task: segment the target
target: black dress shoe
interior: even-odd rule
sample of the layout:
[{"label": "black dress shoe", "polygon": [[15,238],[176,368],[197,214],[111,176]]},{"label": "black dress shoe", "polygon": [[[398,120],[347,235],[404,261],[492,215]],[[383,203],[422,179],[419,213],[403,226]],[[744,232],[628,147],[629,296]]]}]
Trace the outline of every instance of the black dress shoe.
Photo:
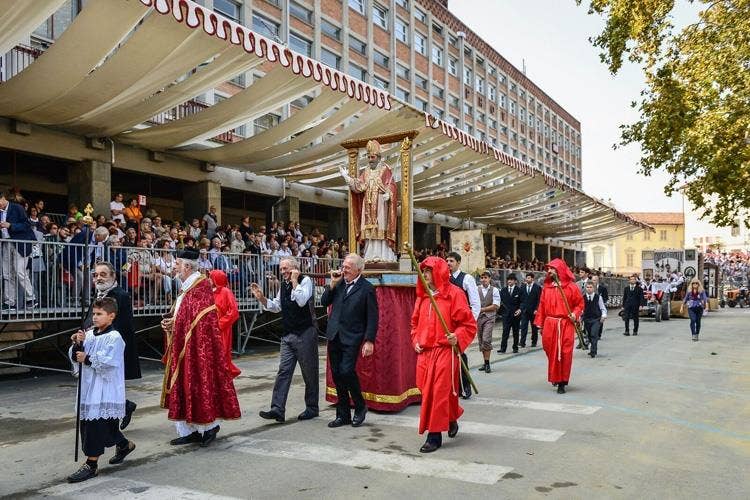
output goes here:
[{"label": "black dress shoe", "polygon": [[350,425],[352,422],[349,420],[344,420],[344,419],[340,417],[336,417],[333,421],[331,421],[326,425],[330,428],[337,428],[346,425]]},{"label": "black dress shoe", "polygon": [[315,411],[308,409],[306,409],[306,410],[298,415],[298,420],[307,420],[315,418],[319,416],[319,413]]},{"label": "black dress shoe", "polygon": [[514,353],[518,353],[520,351],[516,348],[515,348],[511,351]]},{"label": "black dress shoe", "polygon": [[75,483],[87,480],[97,476],[98,472],[98,468],[93,468],[87,464],[85,462],[76,472],[67,477],[67,481],[70,483]]},{"label": "black dress shoe", "polygon": [[485,371],[487,366],[485,365],[483,365],[478,368],[478,371]]},{"label": "black dress shoe", "polygon": [[203,447],[207,447],[210,443],[214,441],[220,429],[220,426],[217,426],[212,429],[205,431],[202,436],[200,446]]},{"label": "black dress shoe", "polygon": [[459,427],[456,421],[452,421],[454,422],[449,422],[449,424],[448,437],[453,438],[457,435],[459,428]]},{"label": "black dress shoe", "polygon": [[638,332],[633,332],[633,336],[637,336],[638,334]]},{"label": "black dress shoe", "polygon": [[441,443],[439,443],[433,442],[428,440],[421,446],[419,451],[422,453],[430,453],[435,451],[441,447]]},{"label": "black dress shoe", "polygon": [[630,336],[630,333],[627,331],[622,335],[626,336]]},{"label": "black dress shoe", "polygon": [[355,410],[351,425],[354,427],[359,427],[364,423],[367,412],[367,408],[366,406],[360,410]]},{"label": "black dress shoe", "polygon": [[536,343],[532,343],[531,346],[533,348],[537,346],[537,345]]},{"label": "black dress shoe", "polygon": [[120,430],[124,430],[129,424],[133,413],[137,408],[137,404],[131,401],[126,400],[125,410],[125,414],[120,423]]},{"label": "black dress shoe", "polygon": [[500,354],[505,354],[506,352],[506,350],[497,349],[499,350],[495,351]]},{"label": "black dress shoe", "polygon": [[592,353],[590,352],[588,353],[591,358],[595,358],[596,357],[596,353]]},{"label": "black dress shoe", "polygon": [[557,392],[559,394],[563,394],[566,392],[565,389],[565,385],[564,383],[560,383],[559,385],[558,383]]},{"label": "black dress shoe", "polygon": [[122,463],[125,457],[133,451],[135,450],[136,446],[132,441],[129,441],[126,447],[122,449],[116,446],[116,452],[114,456],[109,460],[109,464],[113,465],[117,464]]},{"label": "black dress shoe", "polygon": [[200,433],[195,431],[189,435],[181,437],[176,438],[170,441],[170,445],[176,446],[180,445],[184,445],[201,442],[202,437]]},{"label": "black dress shoe", "polygon": [[271,420],[275,420],[280,423],[285,422],[285,417],[275,410],[268,411],[260,411],[259,416],[264,419]]},{"label": "black dress shoe", "polygon": [[491,366],[488,363],[485,367],[485,373],[489,373],[488,374],[492,372]]},{"label": "black dress shoe", "polygon": [[519,344],[519,347],[522,348],[526,348],[526,345],[524,344]]}]

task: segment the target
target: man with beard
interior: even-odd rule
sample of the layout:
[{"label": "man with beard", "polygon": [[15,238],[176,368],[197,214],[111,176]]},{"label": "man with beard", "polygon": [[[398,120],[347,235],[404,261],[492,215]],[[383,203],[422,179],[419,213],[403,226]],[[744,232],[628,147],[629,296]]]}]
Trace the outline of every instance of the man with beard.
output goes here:
[{"label": "man with beard", "polygon": [[554,258],[546,267],[547,272],[535,320],[535,324],[542,329],[542,344],[548,359],[548,381],[556,385],[558,394],[565,394],[565,387],[569,381],[572,366],[573,348],[575,337],[575,324],[583,311],[584,303],[580,290],[575,282],[575,277],[563,260]]},{"label": "man with beard", "polygon": [[[133,324],[133,319],[130,294],[117,284],[115,269],[111,263],[105,261],[96,263],[92,276],[96,292],[96,300],[108,297],[114,299],[117,304],[117,313],[111,328],[119,333],[125,343],[124,354],[124,376],[126,380],[141,379],[141,373],[137,344]],[[120,429],[124,430],[129,424],[133,413],[138,405],[134,402],[126,399],[124,416],[120,422]],[[89,309],[83,330],[89,329],[92,324],[92,305]]]}]

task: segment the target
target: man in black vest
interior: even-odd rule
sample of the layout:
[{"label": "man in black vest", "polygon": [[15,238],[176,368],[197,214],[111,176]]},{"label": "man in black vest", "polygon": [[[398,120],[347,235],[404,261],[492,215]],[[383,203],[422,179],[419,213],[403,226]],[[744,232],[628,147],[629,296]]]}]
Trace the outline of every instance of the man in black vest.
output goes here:
[{"label": "man in black vest", "polygon": [[535,275],[530,272],[526,274],[525,283],[520,286],[521,300],[521,311],[520,328],[521,334],[520,343],[520,347],[526,347],[526,342],[529,326],[531,326],[532,333],[531,338],[531,347],[536,347],[538,339],[538,332],[539,328],[534,324],[535,315],[539,304],[541,293],[541,288],[535,281]]},{"label": "man in black vest", "polygon": [[607,317],[607,310],[602,298],[595,290],[594,282],[590,281],[585,284],[584,303],[584,310],[581,317],[590,345],[589,356],[593,359],[597,354],[597,346],[600,335],[600,331]]},{"label": "man in black vest", "polygon": [[502,307],[503,330],[500,349],[496,352],[501,353],[506,353],[509,334],[512,330],[513,338],[513,354],[518,352],[520,318],[521,312],[521,293],[517,284],[517,280],[515,274],[511,274],[506,278],[507,286],[500,289],[500,296],[503,308]]},{"label": "man in black vest", "polygon": [[278,264],[283,280],[275,299],[267,299],[256,282],[251,284],[251,290],[256,298],[267,311],[282,314],[282,325],[284,333],[281,339],[279,367],[273,390],[270,411],[259,411],[260,418],[285,422],[285,408],[289,390],[296,365],[299,361],[305,386],[305,401],[306,409],[298,416],[298,420],[306,420],[318,417],[319,380],[318,335],[314,317],[313,299],[314,289],[312,281],[309,277],[300,274],[298,261],[292,257],[283,257]]},{"label": "man in black vest", "polygon": [[629,284],[625,289],[623,293],[623,318],[625,322],[625,336],[630,336],[629,324],[632,318],[633,323],[633,335],[638,335],[639,321],[639,311],[641,306],[644,301],[644,295],[643,290],[637,282],[637,277],[633,275],[629,277]]},{"label": "man in black vest", "polygon": [[[465,273],[460,269],[461,261],[461,256],[456,252],[449,252],[446,258],[450,271],[450,282],[463,290],[475,321],[477,320],[480,313],[481,307],[477,284],[474,277]],[[469,399],[472,394],[471,386],[468,377],[464,376],[462,371],[461,379],[462,383],[460,395],[462,399]],[[465,353],[461,353],[461,357],[464,365],[468,367],[468,359]]]},{"label": "man in black vest", "polygon": [[[124,376],[126,380],[141,379],[141,372],[137,344],[134,328],[130,294],[117,284],[115,268],[110,262],[101,261],[95,264],[92,276],[96,292],[96,298],[99,299],[107,297],[112,298],[117,302],[117,314],[111,327],[118,332],[125,343],[124,358]],[[134,401],[126,400],[125,415],[120,422],[120,429],[124,430],[129,424],[133,413],[138,405]],[[92,315],[93,301],[89,308],[84,325],[85,330],[92,327]]]},{"label": "man in black vest", "polygon": [[[335,419],[327,424],[330,428],[334,428],[350,424],[355,427],[361,426],[365,419],[367,409],[356,371],[356,365],[359,355],[367,357],[373,354],[378,325],[378,307],[374,286],[361,275],[364,268],[364,260],[358,254],[348,254],[344,261],[340,272],[332,271],[330,285],[325,288],[321,300],[323,307],[331,306],[326,333],[328,341],[328,356],[337,393],[337,414]],[[351,416],[350,399],[354,402],[354,417]]]}]

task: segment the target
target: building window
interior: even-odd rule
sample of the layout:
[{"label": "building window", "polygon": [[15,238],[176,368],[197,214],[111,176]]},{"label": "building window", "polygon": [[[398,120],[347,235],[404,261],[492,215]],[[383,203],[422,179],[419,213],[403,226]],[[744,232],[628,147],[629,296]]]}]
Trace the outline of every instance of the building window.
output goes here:
[{"label": "building window", "polygon": [[377,4],[373,4],[372,11],[373,23],[381,27],[386,30],[388,29],[388,21],[387,19],[388,13],[387,9]]},{"label": "building window", "polygon": [[490,65],[488,65],[488,69],[487,70],[489,75],[491,76],[495,76],[496,74],[496,70],[494,66]]},{"label": "building window", "polygon": [[384,90],[388,90],[389,84],[389,82],[377,76],[373,76],[373,82],[374,86]]},{"label": "building window", "polygon": [[493,129],[497,129],[497,122],[495,119],[491,119],[489,123],[490,128]]},{"label": "building window", "polygon": [[313,15],[312,11],[293,1],[289,2],[289,11],[290,15],[308,24],[312,24],[312,19]]},{"label": "building window", "polygon": [[645,230],[644,232],[643,239],[645,241],[650,241],[651,237],[651,233],[649,230]]},{"label": "building window", "polygon": [[477,77],[476,82],[476,91],[481,94],[484,94],[484,79],[480,77]]},{"label": "building window", "polygon": [[396,91],[396,97],[400,100],[404,102],[408,103],[409,101],[410,94],[406,91],[403,89],[397,86]]},{"label": "building window", "polygon": [[426,90],[428,89],[428,83],[427,79],[419,75],[415,75],[414,79],[416,87]]},{"label": "building window", "polygon": [[373,55],[373,59],[374,63],[382,67],[387,69],[389,66],[389,57],[377,51],[374,51]]},{"label": "building window", "polygon": [[255,14],[254,13],[252,21],[252,29],[257,33],[267,38],[274,40],[279,40],[279,23],[276,22],[262,16]]},{"label": "building window", "polygon": [[463,107],[464,113],[473,117],[473,110],[472,106],[467,103],[464,103]]},{"label": "building window", "polygon": [[367,44],[352,36],[349,36],[349,42],[350,48],[356,52],[366,56],[367,50]]},{"label": "building window", "polygon": [[348,74],[353,77],[363,81],[367,81],[367,74],[366,70],[354,64],[349,63],[349,69]]},{"label": "building window", "polygon": [[507,98],[506,94],[502,93],[500,93],[499,100],[499,106],[504,109],[506,109],[507,105]]},{"label": "building window", "polygon": [[341,29],[333,24],[323,19],[321,22],[321,29],[322,33],[335,40],[340,41],[341,39]]},{"label": "building window", "polygon": [[363,15],[365,14],[365,9],[364,0],[348,0],[348,3],[349,7]]},{"label": "building window", "polygon": [[326,49],[321,49],[321,61],[325,64],[340,71],[340,64],[341,60],[340,56],[339,56],[332,52]]},{"label": "building window", "polygon": [[502,84],[506,84],[507,79],[505,73],[504,75],[501,71],[498,75],[498,81]]},{"label": "building window", "polygon": [[213,9],[217,12],[234,21],[240,24],[240,19],[241,9],[240,4],[232,0],[214,0],[213,5]]},{"label": "building window", "polygon": [[495,102],[496,98],[496,87],[493,85],[489,85],[488,88],[488,99],[492,101],[493,102]]},{"label": "building window", "polygon": [[290,49],[298,53],[311,57],[312,53],[312,42],[309,41],[293,33],[289,33],[289,45]]},{"label": "building window", "polygon": [[441,66],[443,65],[443,51],[440,47],[433,45],[432,50],[432,60],[434,64]]},{"label": "building window", "polygon": [[509,112],[511,116],[516,116],[516,102],[512,100],[511,99],[510,104]]},{"label": "building window", "polygon": [[432,92],[433,96],[437,97],[442,100],[443,98],[444,100],[444,89],[433,83],[432,88]]},{"label": "building window", "polygon": [[470,68],[466,67],[464,69],[464,83],[471,86],[473,82],[473,76],[472,71]]},{"label": "building window", "polygon": [[457,76],[457,69],[458,63],[456,59],[452,57],[449,57],[448,71],[450,75]]},{"label": "building window", "polygon": [[632,233],[628,233],[626,236],[626,240],[628,241],[632,241],[633,239],[633,235]]},{"label": "building window", "polygon": [[395,33],[396,39],[408,45],[409,44],[408,37],[409,27],[407,23],[396,17],[395,24]]},{"label": "building window", "polygon": [[450,123],[455,127],[458,127],[460,122],[459,118],[456,117],[451,115],[449,118]]},{"label": "building window", "polygon": [[426,47],[427,45],[425,36],[415,31],[414,36],[414,47],[417,52],[423,55],[426,55],[427,51]]},{"label": "building window", "polygon": [[410,70],[406,67],[399,63],[398,64],[397,62],[395,71],[397,76],[405,80],[409,80],[410,76]]},{"label": "building window", "polygon": [[408,0],[395,0],[396,5],[398,5],[408,10]]},{"label": "building window", "polygon": [[419,110],[423,111],[427,111],[427,106],[428,108],[427,102],[421,99],[417,98],[415,100],[415,105]]},{"label": "building window", "polygon": [[455,47],[457,47],[458,43],[458,41],[457,37],[451,34],[449,34],[448,39],[449,45]]},{"label": "building window", "polygon": [[449,98],[449,103],[451,107],[458,108],[459,106],[459,98],[453,95],[450,95]]},{"label": "building window", "polygon": [[427,23],[427,17],[425,13],[421,10],[419,8],[415,8],[414,11],[414,18],[418,20],[425,24]]},{"label": "building window", "polygon": [[627,252],[626,257],[626,266],[629,267],[633,267],[634,265],[634,254],[631,250],[631,252]]},{"label": "building window", "polygon": [[667,239],[667,230],[662,229],[661,231],[660,229],[660,241],[666,241]]},{"label": "building window", "polygon": [[263,131],[270,129],[279,124],[280,116],[273,113],[269,113],[254,120],[255,134],[257,134]]}]

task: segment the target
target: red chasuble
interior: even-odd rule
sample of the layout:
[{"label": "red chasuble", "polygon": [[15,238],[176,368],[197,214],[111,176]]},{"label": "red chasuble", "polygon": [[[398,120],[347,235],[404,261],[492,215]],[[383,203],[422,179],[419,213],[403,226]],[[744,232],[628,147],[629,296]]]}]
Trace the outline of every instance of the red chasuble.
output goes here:
[{"label": "red chasuble", "polygon": [[167,409],[169,420],[184,421],[190,424],[209,424],[218,419],[239,419],[240,409],[232,379],[226,368],[224,360],[224,349],[211,285],[208,279],[201,277],[188,289],[183,292],[183,298],[174,320],[173,332],[165,336],[166,346],[164,358],[165,367],[161,406]]},{"label": "red chasuble", "polygon": [[213,270],[209,273],[214,286],[214,299],[217,309],[218,318],[223,347],[224,359],[224,364],[233,379],[242,372],[232,361],[232,347],[233,333],[232,329],[233,325],[239,318],[238,306],[234,294],[228,287],[228,281],[225,273],[221,270]]},{"label": "red chasuble", "polygon": [[[575,339],[575,328],[573,323],[568,317],[568,311],[558,288],[548,275],[545,281],[535,319],[535,324],[542,329],[542,342],[544,350],[548,358],[548,379],[550,383],[569,382]],[[575,282],[575,278],[565,262],[560,259],[553,259],[548,266],[556,270],[569,306],[576,318],[580,318],[584,305],[582,294]]]},{"label": "red chasuble", "polygon": [[[458,395],[460,386],[459,376],[461,368],[459,354],[453,351],[446,337],[445,332],[424,287],[418,281],[417,286],[417,298],[411,322],[411,336],[413,345],[419,344],[425,351],[417,355],[416,383],[422,394],[420,414],[419,433],[449,431],[449,422],[456,421],[463,414],[463,410],[459,405]],[[455,334],[458,340],[458,350],[463,351],[470,345],[476,333],[477,327],[462,289],[450,283],[448,266],[445,260],[437,257],[428,257],[420,265],[420,269],[431,268],[434,282],[437,289],[436,302],[451,332]]]}]

